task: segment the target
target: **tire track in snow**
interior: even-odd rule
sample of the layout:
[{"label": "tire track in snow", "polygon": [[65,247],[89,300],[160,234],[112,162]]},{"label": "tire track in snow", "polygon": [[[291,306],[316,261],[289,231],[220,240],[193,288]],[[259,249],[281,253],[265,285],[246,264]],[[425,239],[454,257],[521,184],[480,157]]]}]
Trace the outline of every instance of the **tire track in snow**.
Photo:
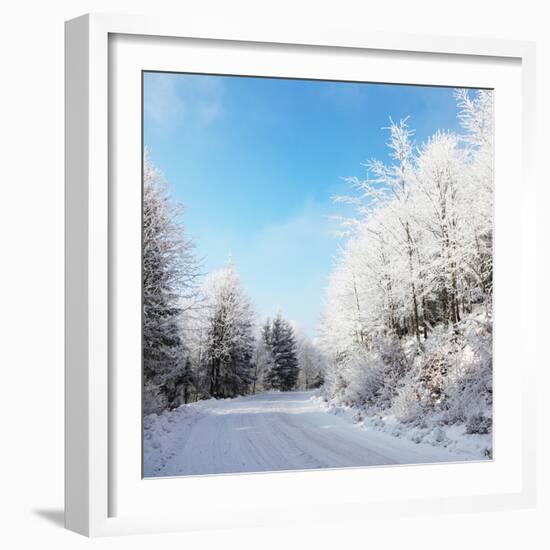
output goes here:
[{"label": "tire track in snow", "polygon": [[[154,476],[195,475],[365,466],[465,460],[446,450],[420,445],[379,432],[364,430],[345,419],[331,414],[311,399],[313,392],[280,392],[202,403],[196,421],[190,422],[182,421],[173,425],[171,436],[175,438],[173,448],[160,471],[154,471]],[[145,464],[146,475],[151,476]]]}]

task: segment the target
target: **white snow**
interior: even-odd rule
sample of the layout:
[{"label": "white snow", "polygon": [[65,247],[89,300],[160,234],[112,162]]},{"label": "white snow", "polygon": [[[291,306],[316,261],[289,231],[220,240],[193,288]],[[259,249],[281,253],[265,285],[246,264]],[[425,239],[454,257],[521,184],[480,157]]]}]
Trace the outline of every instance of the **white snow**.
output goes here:
[{"label": "white snow", "polygon": [[231,399],[209,400],[179,407],[176,411],[148,415],[144,420],[144,477],[292,470],[319,468],[335,468],[381,465],[480,460],[476,454],[443,448],[424,443],[418,443],[377,430],[366,430],[346,414],[332,414],[326,407],[322,407],[315,391],[298,392],[273,392]]},{"label": "white snow", "polygon": [[335,400],[329,402],[319,397],[315,397],[320,406],[325,408],[328,412],[347,419],[365,430],[383,432],[398,438],[406,439],[416,444],[426,444],[446,449],[461,456],[463,460],[488,460],[492,452],[492,433],[486,434],[468,434],[465,424],[442,425],[435,422],[433,418],[427,417],[421,427],[401,422],[393,415],[385,415],[377,414],[368,416],[367,411],[359,407],[339,405]]}]

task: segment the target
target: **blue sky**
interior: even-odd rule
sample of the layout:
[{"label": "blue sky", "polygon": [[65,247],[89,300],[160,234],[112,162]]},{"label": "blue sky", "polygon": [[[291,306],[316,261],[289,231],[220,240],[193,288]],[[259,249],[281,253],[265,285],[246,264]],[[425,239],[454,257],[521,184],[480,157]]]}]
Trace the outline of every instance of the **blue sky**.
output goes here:
[{"label": "blue sky", "polygon": [[409,125],[416,130],[415,140],[419,144],[438,129],[458,130],[453,90],[448,88],[162,73],[144,73],[144,145],[149,149],[152,160],[171,184],[175,198],[185,205],[184,223],[207,272],[220,268],[231,255],[260,320],[280,309],[287,318],[295,321],[311,336],[315,335],[323,305],[323,295],[342,239],[336,236],[337,225],[329,216],[342,213],[342,206],[333,204],[332,196],[350,193],[349,186],[341,178],[354,175],[363,177],[366,171],[360,164],[372,158],[388,159],[386,127],[390,116],[396,121],[409,115]]}]

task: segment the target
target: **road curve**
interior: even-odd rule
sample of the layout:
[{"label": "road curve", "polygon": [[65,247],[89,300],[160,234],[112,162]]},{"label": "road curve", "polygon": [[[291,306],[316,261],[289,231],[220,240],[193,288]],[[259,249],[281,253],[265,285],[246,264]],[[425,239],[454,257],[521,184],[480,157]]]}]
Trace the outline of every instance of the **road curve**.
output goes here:
[{"label": "road curve", "polygon": [[444,449],[424,444],[418,444],[377,431],[366,430],[321,408],[311,392],[273,392],[250,396],[209,402],[193,422],[175,422],[171,436],[172,449],[161,467],[152,472],[145,471],[145,476],[169,476],[274,471],[319,468],[334,468],[466,460]]}]

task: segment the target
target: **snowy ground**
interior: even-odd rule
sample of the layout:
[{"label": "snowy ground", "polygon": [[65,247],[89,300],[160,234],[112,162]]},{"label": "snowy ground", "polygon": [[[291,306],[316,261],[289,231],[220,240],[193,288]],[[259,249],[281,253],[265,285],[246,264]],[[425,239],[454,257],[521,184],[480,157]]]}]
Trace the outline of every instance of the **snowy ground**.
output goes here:
[{"label": "snowy ground", "polygon": [[380,431],[396,437],[407,439],[417,444],[425,444],[445,448],[463,460],[488,460],[492,454],[492,434],[468,434],[464,424],[445,425],[435,422],[433,418],[426,418],[422,426],[416,426],[400,422],[394,415],[369,415],[367,410],[360,407],[339,405],[335,400],[328,402],[320,397],[316,398],[319,405],[331,413],[349,420],[363,429],[371,431]]},{"label": "snowy ground", "polygon": [[274,392],[232,399],[203,401],[160,415],[149,415],[144,420],[144,477],[269,471],[320,468],[329,468],[474,460],[479,457],[401,438],[375,430],[366,430],[345,416],[334,415],[320,405],[313,392]]}]

